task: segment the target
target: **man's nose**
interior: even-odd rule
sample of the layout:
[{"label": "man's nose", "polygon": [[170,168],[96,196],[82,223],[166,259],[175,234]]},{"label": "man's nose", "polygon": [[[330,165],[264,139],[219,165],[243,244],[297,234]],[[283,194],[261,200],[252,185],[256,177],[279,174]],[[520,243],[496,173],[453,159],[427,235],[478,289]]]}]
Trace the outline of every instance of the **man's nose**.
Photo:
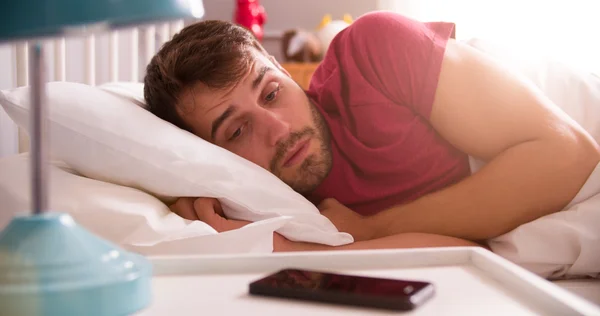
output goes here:
[{"label": "man's nose", "polygon": [[280,141],[288,136],[290,132],[291,128],[289,123],[285,120],[284,120],[282,115],[276,111],[269,110],[265,109],[262,122],[264,124],[263,128],[266,138],[266,140],[269,146],[274,146]]}]

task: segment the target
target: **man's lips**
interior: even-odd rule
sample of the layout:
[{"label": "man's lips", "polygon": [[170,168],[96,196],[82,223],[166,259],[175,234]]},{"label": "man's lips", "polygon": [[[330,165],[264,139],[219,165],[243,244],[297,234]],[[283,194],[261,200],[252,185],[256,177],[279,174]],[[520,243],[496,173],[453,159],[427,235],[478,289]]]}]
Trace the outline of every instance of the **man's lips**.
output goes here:
[{"label": "man's lips", "polygon": [[300,141],[294,146],[290,149],[284,160],[283,166],[288,167],[292,166],[298,163],[303,160],[306,155],[307,154],[310,142],[310,138]]}]

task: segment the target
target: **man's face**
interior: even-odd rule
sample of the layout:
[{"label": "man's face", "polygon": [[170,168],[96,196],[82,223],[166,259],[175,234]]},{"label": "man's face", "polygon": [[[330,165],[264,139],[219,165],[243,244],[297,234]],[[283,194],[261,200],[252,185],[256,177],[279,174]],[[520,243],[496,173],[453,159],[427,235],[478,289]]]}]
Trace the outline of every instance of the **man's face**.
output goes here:
[{"label": "man's face", "polygon": [[240,82],[231,89],[219,90],[211,89],[202,84],[197,84],[183,94],[178,109],[180,116],[196,135],[260,166],[271,172],[300,193],[307,193],[316,188],[323,180],[331,168],[331,155],[329,145],[329,131],[322,117],[303,91],[277,63],[257,50],[253,50],[254,60],[249,70]]}]

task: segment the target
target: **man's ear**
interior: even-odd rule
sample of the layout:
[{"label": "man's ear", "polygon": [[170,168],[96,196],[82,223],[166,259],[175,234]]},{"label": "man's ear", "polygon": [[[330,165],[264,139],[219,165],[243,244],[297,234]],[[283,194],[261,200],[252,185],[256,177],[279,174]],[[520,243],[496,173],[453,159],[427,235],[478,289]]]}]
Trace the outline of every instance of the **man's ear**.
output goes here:
[{"label": "man's ear", "polygon": [[280,70],[289,77],[291,78],[291,76],[289,72],[283,67],[280,65],[273,55],[270,55],[269,57],[270,61],[274,64],[276,68]]}]

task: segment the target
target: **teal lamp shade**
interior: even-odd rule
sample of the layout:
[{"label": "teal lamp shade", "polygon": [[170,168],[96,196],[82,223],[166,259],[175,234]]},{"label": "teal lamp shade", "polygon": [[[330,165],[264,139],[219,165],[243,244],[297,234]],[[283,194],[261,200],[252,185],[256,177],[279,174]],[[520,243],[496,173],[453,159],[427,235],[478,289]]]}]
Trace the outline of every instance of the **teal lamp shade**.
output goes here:
[{"label": "teal lamp shade", "polygon": [[[41,127],[44,120],[43,101],[43,82],[41,74],[41,46],[37,45],[32,50],[32,110],[33,128],[31,133],[32,185],[32,204],[33,214],[15,217],[6,228],[0,232],[0,315],[39,315],[59,316],[74,315],[99,316],[131,315],[150,305],[152,296],[151,289],[152,270],[150,262],[142,256],[128,252],[79,226],[68,214],[45,210],[44,144]],[[67,36],[71,34],[84,34],[129,26],[188,18],[201,18],[205,12],[201,0],[1,0],[0,5],[0,42],[23,40],[35,41],[48,36]]]},{"label": "teal lamp shade", "polygon": [[60,35],[72,30],[81,31],[108,28],[116,28],[186,18],[201,18],[204,14],[204,7],[201,0],[40,0],[36,1],[18,0],[2,0],[0,4],[0,41],[21,39]]}]

